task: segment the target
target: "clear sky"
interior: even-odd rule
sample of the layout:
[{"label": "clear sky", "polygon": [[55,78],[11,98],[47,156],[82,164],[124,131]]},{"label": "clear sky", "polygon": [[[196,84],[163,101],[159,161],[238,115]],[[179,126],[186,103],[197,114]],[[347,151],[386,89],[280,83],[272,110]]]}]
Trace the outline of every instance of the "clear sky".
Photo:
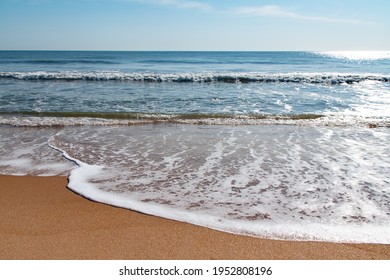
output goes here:
[{"label": "clear sky", "polygon": [[5,50],[25,49],[24,50],[205,50],[390,50],[390,0],[234,0],[56,0],[0,0],[0,49]]}]

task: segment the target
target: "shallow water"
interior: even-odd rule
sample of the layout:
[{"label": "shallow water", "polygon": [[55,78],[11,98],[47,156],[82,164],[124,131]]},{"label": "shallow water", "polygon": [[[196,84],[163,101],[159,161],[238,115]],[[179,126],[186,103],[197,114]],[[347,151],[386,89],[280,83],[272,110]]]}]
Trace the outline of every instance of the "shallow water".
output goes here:
[{"label": "shallow water", "polygon": [[390,244],[390,129],[390,67],[389,52],[360,53],[264,52],[254,53],[128,52],[0,52],[0,174],[67,175],[71,189],[90,199],[151,214],[230,232],[272,238],[342,242],[369,242]]},{"label": "shallow water", "polygon": [[[8,159],[19,153],[23,159],[34,163],[35,169],[30,171],[33,175],[45,171],[44,166],[52,166],[46,172],[65,172],[59,166],[70,170],[69,187],[82,195],[98,201],[147,213],[197,224],[235,233],[275,238],[353,242],[365,242],[388,243],[390,207],[389,146],[390,134],[388,128],[378,129],[271,125],[249,126],[161,125],[152,125],[93,127],[87,126],[62,128],[57,130],[10,128],[1,128],[9,131],[13,138],[26,143],[32,136],[35,140],[35,146],[30,146],[26,153],[24,145],[13,145],[13,154],[2,153],[1,158],[6,158],[0,164],[3,173],[18,173],[13,169],[3,167],[9,165]],[[60,152],[75,164],[60,165]],[[30,159],[26,154],[37,155]],[[41,134],[42,140],[35,137]],[[48,154],[49,147],[54,149]]]}]

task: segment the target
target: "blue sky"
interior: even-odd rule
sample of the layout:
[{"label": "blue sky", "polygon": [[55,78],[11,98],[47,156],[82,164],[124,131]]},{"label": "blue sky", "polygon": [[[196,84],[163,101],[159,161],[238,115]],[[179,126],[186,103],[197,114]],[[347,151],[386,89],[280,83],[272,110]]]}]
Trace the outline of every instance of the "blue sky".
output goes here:
[{"label": "blue sky", "polygon": [[390,0],[372,0],[368,1],[356,0],[289,0],[226,0],[222,1],[210,0],[0,0],[0,49],[59,50],[390,50]]}]

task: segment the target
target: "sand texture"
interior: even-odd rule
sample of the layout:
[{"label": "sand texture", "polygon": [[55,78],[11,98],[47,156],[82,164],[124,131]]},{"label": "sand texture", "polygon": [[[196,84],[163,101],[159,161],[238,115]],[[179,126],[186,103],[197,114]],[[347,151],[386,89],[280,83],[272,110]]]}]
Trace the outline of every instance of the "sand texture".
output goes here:
[{"label": "sand texture", "polygon": [[390,259],[390,245],[370,244],[344,244],[319,242],[278,241],[237,235],[220,232],[201,227],[147,215],[90,201],[66,189],[67,177],[8,176],[0,175],[0,259],[129,259],[133,260],[140,259],[248,259],[352,259]]}]

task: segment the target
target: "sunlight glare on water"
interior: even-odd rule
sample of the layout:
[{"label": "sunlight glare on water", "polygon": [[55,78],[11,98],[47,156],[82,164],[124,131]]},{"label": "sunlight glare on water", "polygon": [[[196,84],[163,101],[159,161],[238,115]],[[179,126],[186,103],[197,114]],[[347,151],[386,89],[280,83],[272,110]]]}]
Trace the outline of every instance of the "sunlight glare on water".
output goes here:
[{"label": "sunlight glare on water", "polygon": [[390,59],[390,51],[331,51],[327,52],[323,52],[322,54],[335,58],[353,60],[375,60]]}]

